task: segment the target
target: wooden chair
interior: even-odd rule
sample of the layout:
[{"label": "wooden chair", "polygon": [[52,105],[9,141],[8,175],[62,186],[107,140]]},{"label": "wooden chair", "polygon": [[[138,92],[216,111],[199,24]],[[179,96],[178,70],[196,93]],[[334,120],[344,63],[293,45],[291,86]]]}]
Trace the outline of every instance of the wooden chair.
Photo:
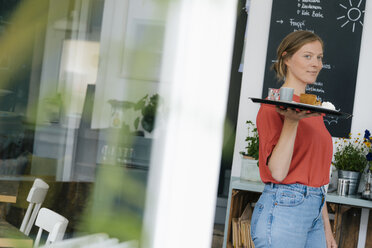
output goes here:
[{"label": "wooden chair", "polygon": [[43,230],[44,230],[50,233],[49,234],[45,244],[47,246],[54,242],[62,240],[66,230],[69,221],[66,218],[51,210],[46,208],[41,208],[38,215],[36,220],[35,225],[39,227],[39,230],[36,239],[35,238],[34,248],[39,246],[40,241]]},{"label": "wooden chair", "polygon": [[30,190],[27,199],[28,203],[29,201],[29,205],[28,207],[20,228],[20,231],[24,233],[24,234],[28,236],[33,225],[35,221],[37,215],[42,203],[44,202],[44,200],[49,188],[49,185],[42,180],[37,178],[36,178]]}]

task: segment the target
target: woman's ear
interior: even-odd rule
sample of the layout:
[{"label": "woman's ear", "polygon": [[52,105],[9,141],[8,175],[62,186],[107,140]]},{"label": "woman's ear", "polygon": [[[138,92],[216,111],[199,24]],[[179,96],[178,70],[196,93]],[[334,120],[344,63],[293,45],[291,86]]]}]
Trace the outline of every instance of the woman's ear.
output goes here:
[{"label": "woman's ear", "polygon": [[287,67],[289,65],[287,64],[288,62],[288,57],[286,57],[287,53],[288,52],[284,51],[281,56],[282,56],[283,62]]},{"label": "woman's ear", "polygon": [[287,57],[283,58],[283,62],[285,66],[286,65],[288,67],[290,63],[290,59],[292,59],[290,57]]}]

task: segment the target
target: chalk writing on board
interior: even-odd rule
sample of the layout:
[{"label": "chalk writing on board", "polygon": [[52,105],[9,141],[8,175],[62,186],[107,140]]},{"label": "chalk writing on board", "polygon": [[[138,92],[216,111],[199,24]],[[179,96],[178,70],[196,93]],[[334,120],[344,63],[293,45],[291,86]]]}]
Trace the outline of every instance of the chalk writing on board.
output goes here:
[{"label": "chalk writing on board", "polygon": [[319,3],[322,1],[320,0],[302,0],[302,2],[307,3]]},{"label": "chalk writing on board", "polygon": [[322,69],[331,69],[331,65],[329,64],[324,64],[323,62],[323,65]]},{"label": "chalk writing on board", "polygon": [[303,9],[309,9],[322,10],[322,7],[317,5],[307,4],[301,3],[303,4],[299,4],[297,5]]},{"label": "chalk writing on board", "polygon": [[299,21],[295,21],[295,19],[291,19],[293,18],[289,19],[290,23],[291,26],[301,29],[305,26],[305,20]]},{"label": "chalk writing on board", "polygon": [[337,125],[338,123],[339,117],[329,116],[325,116],[323,119],[325,120],[323,121],[329,125]]},{"label": "chalk writing on board", "polygon": [[323,9],[322,5],[320,0],[314,1],[310,0],[302,0],[302,2],[299,0],[297,4],[297,9],[296,11],[297,15],[305,16],[315,18],[324,18]]},{"label": "chalk writing on board", "polygon": [[321,93],[325,93],[324,89],[315,87],[313,86],[308,85],[306,88],[306,91],[311,92]]}]

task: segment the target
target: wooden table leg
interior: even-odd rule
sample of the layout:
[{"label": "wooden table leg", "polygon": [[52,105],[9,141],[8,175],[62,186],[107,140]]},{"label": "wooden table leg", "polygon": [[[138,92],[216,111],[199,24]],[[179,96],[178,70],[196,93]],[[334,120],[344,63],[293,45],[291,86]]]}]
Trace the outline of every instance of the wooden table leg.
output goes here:
[{"label": "wooden table leg", "polygon": [[342,218],[342,217],[345,212],[351,208],[352,207],[342,205],[340,204],[331,204],[332,209],[335,211],[335,216],[333,228],[333,234],[338,245],[339,243],[340,245],[341,237]]}]

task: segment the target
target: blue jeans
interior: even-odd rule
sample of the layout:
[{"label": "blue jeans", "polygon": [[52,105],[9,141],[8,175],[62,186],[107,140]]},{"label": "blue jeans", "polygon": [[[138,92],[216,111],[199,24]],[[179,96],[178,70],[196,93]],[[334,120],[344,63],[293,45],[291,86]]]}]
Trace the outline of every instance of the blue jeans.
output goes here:
[{"label": "blue jeans", "polygon": [[288,185],[274,184],[266,184],[264,191],[255,206],[251,221],[251,235],[256,248],[264,247],[269,248],[326,248],[326,243],[324,230],[324,226],[322,218],[322,210],[325,200],[325,192],[324,187],[315,188],[299,184],[292,184]]}]

